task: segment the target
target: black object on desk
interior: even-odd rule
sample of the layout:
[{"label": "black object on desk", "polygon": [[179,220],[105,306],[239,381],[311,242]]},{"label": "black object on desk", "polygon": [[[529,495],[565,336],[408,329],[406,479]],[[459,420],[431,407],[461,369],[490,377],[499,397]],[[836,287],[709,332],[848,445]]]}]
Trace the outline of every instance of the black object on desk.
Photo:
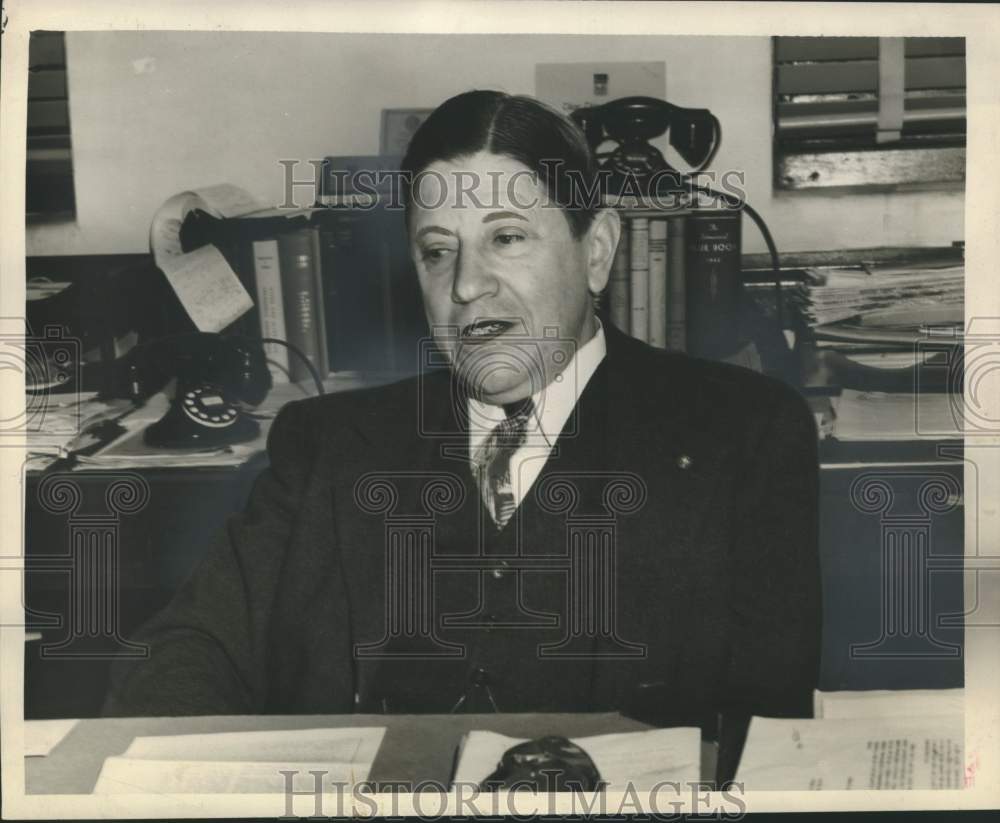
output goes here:
[{"label": "black object on desk", "polygon": [[515,788],[532,788],[538,792],[596,791],[602,783],[599,771],[589,755],[577,745],[563,736],[549,735],[516,745],[506,751],[496,769],[482,781],[479,787],[486,791]]}]

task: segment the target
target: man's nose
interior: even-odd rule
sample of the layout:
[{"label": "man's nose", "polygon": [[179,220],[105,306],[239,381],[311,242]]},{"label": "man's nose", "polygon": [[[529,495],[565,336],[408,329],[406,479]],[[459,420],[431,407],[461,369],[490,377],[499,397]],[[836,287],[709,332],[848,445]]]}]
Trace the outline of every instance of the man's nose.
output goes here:
[{"label": "man's nose", "polygon": [[463,250],[459,254],[455,271],[452,292],[452,300],[457,303],[470,303],[482,297],[492,295],[497,291],[498,281],[489,269],[475,252]]}]

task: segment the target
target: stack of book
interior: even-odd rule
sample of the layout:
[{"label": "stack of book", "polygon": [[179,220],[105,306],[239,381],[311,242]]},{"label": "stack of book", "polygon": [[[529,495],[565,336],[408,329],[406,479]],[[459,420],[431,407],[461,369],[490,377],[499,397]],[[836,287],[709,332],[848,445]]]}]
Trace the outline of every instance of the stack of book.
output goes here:
[{"label": "stack of book", "polygon": [[324,378],[331,373],[415,372],[419,339],[426,333],[416,276],[409,261],[401,213],[372,204],[362,208],[266,209],[223,220],[201,212],[192,213],[181,232],[186,248],[211,243],[219,249],[253,300],[253,307],[227,330],[235,333],[290,343],[301,355],[277,342],[263,344],[274,382],[303,381],[311,377],[303,355]]},{"label": "stack of book", "polygon": [[738,321],[741,281],[740,210],[684,209],[661,211],[647,207],[619,207],[623,228],[603,302],[608,320],[620,329],[656,347],[708,356],[725,356],[739,348]]}]

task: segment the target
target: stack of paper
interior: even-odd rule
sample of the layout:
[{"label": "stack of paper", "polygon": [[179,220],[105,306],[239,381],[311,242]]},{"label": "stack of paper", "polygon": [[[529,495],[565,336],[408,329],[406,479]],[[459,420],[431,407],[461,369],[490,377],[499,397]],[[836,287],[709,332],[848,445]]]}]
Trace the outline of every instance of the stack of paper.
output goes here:
[{"label": "stack of paper", "polygon": [[816,693],[816,720],[753,718],[736,779],[749,791],[884,789],[962,789],[965,775],[963,692],[959,689],[934,691]]},{"label": "stack of paper", "polygon": [[828,383],[852,388],[896,391],[935,390],[941,392],[960,392],[964,327],[964,266],[915,265],[906,267],[808,269],[806,281],[792,290],[792,299],[805,325],[811,327],[819,366]]},{"label": "stack of paper", "polygon": [[[322,784],[328,787],[332,782],[355,783],[366,780],[384,734],[385,728],[354,728],[286,730],[146,737],[136,738],[123,755],[106,758],[95,788],[95,793],[281,793],[287,789],[289,778],[294,789],[311,790],[315,784],[310,771],[322,772]],[[294,772],[291,778],[283,772]]]},{"label": "stack of paper", "polygon": [[[589,755],[609,791],[624,791],[628,786],[637,791],[648,791],[662,781],[696,781],[700,779],[701,735],[699,728],[683,727],[623,733],[616,733],[577,738],[572,740]],[[454,779],[455,785],[478,785],[495,770],[508,749],[526,741],[487,731],[472,731],[465,737],[460,751]]]},{"label": "stack of paper", "polygon": [[939,310],[941,306],[962,306],[964,299],[964,265],[943,267],[920,267],[863,269],[859,268],[806,269],[807,280],[793,292],[793,298],[809,325],[814,326],[833,323],[853,318],[862,318],[902,310],[914,312]]}]

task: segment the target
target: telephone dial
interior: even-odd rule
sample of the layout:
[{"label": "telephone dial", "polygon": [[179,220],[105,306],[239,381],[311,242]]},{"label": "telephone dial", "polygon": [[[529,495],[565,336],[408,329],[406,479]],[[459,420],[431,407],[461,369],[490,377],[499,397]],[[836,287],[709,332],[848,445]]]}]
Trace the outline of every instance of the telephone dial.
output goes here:
[{"label": "telephone dial", "polygon": [[[571,117],[580,126],[600,167],[612,173],[612,178],[629,175],[647,185],[658,172],[668,172],[657,175],[658,189],[671,184],[679,188],[683,174],[671,166],[660,151],[647,142],[669,131],[669,143],[685,162],[693,167],[686,174],[703,171],[711,162],[721,142],[721,129],[718,119],[707,109],[682,108],[661,99],[639,96],[631,96],[610,101],[602,105],[581,107],[572,112]],[[612,150],[600,151],[600,147],[609,140],[617,144]]]},{"label": "telephone dial", "polygon": [[129,366],[129,388],[134,400],[143,399],[162,389],[171,379],[176,378],[174,395],[169,409],[161,419],[147,427],[143,435],[146,445],[164,448],[197,448],[216,447],[251,440],[259,434],[259,424],[245,414],[245,406],[257,406],[265,397],[273,384],[261,343],[246,338],[206,333],[190,333],[159,339],[141,346]]}]

